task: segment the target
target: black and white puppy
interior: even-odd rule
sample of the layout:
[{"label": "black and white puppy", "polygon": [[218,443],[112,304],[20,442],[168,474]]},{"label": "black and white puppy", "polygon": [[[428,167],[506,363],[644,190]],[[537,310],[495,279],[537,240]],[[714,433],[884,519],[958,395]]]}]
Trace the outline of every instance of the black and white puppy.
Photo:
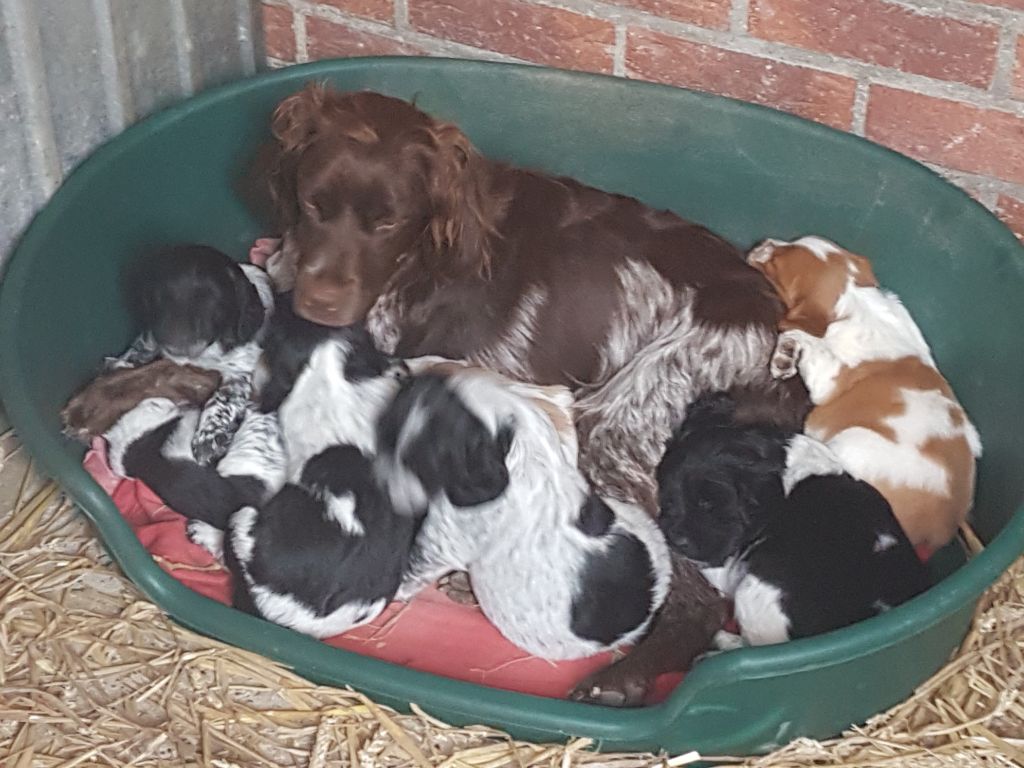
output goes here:
[{"label": "black and white puppy", "polygon": [[191,445],[197,462],[208,465],[223,456],[241,422],[252,392],[252,375],[261,352],[260,341],[275,300],[268,275],[257,266],[237,263],[216,249],[200,245],[180,245],[158,251],[133,264],[126,274],[126,292],[130,310],[143,331],[123,356],[108,360],[108,367],[134,367],[161,357],[218,371],[222,377],[220,386],[204,407]]},{"label": "black and white puppy", "polygon": [[190,518],[222,530],[234,512],[247,505],[262,504],[284,484],[285,460],[275,416],[249,409],[225,456],[213,467],[199,464],[192,452],[191,444],[200,419],[199,409],[191,406],[181,406],[166,398],[147,398],[124,414],[104,435],[108,448],[108,461],[114,472],[120,476],[140,479],[174,510]]},{"label": "black and white puppy", "polygon": [[379,352],[364,329],[353,327],[334,329],[315,325],[295,316],[285,301],[271,323],[265,346],[264,373],[257,398],[263,411],[277,411],[288,459],[287,483],[266,505],[245,507],[231,518],[224,544],[224,561],[234,575],[234,606],[318,638],[334,635],[374,619],[397,591],[421,517],[397,512],[374,479],[372,464],[375,449],[377,416],[396,392],[405,366]]},{"label": "black and white puppy", "polygon": [[407,380],[380,422],[376,472],[397,510],[409,514],[426,506],[429,510],[418,535],[399,599],[406,599],[451,570],[467,570],[481,610],[503,635],[528,653],[551,660],[583,657],[632,642],[643,633],[666,596],[670,575],[668,549],[656,525],[641,508],[597,497],[570,456],[550,414],[552,399],[525,397],[521,386],[483,369],[463,368],[445,376],[421,375]]},{"label": "black and white puppy", "polygon": [[661,512],[658,521],[672,549],[702,565],[705,574],[725,595],[733,597],[743,640],[750,645],[770,644],[831,631],[878,614],[923,592],[930,585],[927,573],[885,499],[873,487],[848,475],[828,448],[810,437],[768,425],[738,424],[734,418],[734,401],[722,392],[699,397],[689,408],[685,420],[669,441],[657,474]]}]

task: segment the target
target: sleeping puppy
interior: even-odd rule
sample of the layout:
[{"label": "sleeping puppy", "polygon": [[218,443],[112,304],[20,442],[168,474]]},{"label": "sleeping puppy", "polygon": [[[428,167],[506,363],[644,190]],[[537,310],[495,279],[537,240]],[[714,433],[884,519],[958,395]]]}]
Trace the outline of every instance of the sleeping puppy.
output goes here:
[{"label": "sleeping puppy", "polygon": [[272,320],[265,346],[264,373],[258,396],[262,411],[277,411],[287,455],[287,483],[267,504],[245,507],[231,518],[224,541],[224,560],[234,578],[234,606],[315,637],[329,637],[374,619],[397,591],[420,519],[416,513],[396,512],[374,479],[372,464],[376,444],[375,419],[397,390],[405,366],[378,351],[365,331],[357,327],[328,328],[300,319],[284,304]]},{"label": "sleeping puppy", "polygon": [[965,521],[973,501],[976,459],[982,454],[979,435],[936,366],[927,343],[912,317],[895,295],[880,289],[869,261],[819,237],[805,237],[791,243],[769,240],[750,251],[749,263],[764,273],[779,293],[787,309],[771,366],[773,376],[783,380],[799,374],[808,388],[814,406],[806,421],[806,433],[828,445],[849,473],[872,484],[887,500],[913,545],[935,550],[947,544]]},{"label": "sleeping puppy", "polygon": [[132,265],[125,278],[129,308],[143,332],[121,357],[108,360],[109,368],[135,367],[160,357],[217,371],[221,376],[221,385],[204,407],[191,446],[195,458],[200,464],[210,464],[223,455],[244,416],[252,391],[252,375],[260,354],[260,341],[267,319],[273,308],[273,292],[267,274],[254,265],[238,264],[217,249],[199,245],[185,245],[166,248]]},{"label": "sleeping puppy", "polygon": [[482,611],[504,636],[528,653],[552,660],[584,657],[633,642],[644,632],[664,600],[671,576],[666,543],[651,518],[639,507],[599,497],[588,486],[546,409],[491,372],[466,367],[443,374],[424,374],[407,380],[380,420],[375,471],[397,510],[410,514],[427,509],[398,599],[407,599],[450,570],[467,570]]},{"label": "sleeping puppy", "polygon": [[751,645],[770,644],[831,631],[884,612],[924,591],[929,585],[927,573],[884,498],[868,484],[850,477],[827,447],[812,438],[768,425],[739,425],[735,419],[735,402],[722,392],[699,397],[689,408],[686,419],[670,440],[658,471],[661,507],[659,523],[672,549],[701,564],[708,579],[735,602],[735,613],[744,641]]},{"label": "sleeping puppy", "polygon": [[213,467],[199,463],[192,452],[191,445],[200,420],[200,411],[197,407],[181,406],[166,398],[147,398],[127,412],[104,434],[108,447],[108,462],[117,475],[140,479],[169,506],[181,514],[219,529],[224,529],[231,514],[244,506],[262,503],[280,488],[284,481],[285,462],[275,415],[248,410],[225,456]]}]

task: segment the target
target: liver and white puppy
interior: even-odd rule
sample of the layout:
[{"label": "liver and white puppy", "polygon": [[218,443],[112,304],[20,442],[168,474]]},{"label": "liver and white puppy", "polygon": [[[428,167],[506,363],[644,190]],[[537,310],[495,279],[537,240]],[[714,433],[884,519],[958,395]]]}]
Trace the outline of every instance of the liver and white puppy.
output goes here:
[{"label": "liver and white puppy", "polygon": [[546,659],[579,658],[635,641],[645,630],[667,594],[671,569],[664,539],[649,516],[639,507],[601,498],[589,488],[548,413],[551,401],[544,405],[524,396],[493,373],[462,367],[444,374],[423,374],[407,381],[380,421],[376,471],[398,510],[429,510],[417,538],[400,596],[407,598],[451,569],[467,569],[482,612],[509,640],[530,653]]},{"label": "liver and white puppy", "polygon": [[937,369],[928,345],[912,317],[895,295],[880,289],[869,261],[821,238],[807,237],[791,242],[768,240],[751,251],[748,261],[773,283],[787,309],[771,368],[773,376],[783,379],[800,374],[815,406],[806,420],[806,433],[826,443],[853,476],[873,484],[884,495],[913,544],[936,550],[950,541],[966,518],[974,497],[975,459],[981,455],[980,439],[949,385]]},{"label": "liver and white puppy", "polygon": [[131,265],[125,281],[129,306],[142,331],[130,348],[119,357],[107,361],[110,368],[134,367],[162,357],[183,364],[190,364],[220,372],[222,383],[204,407],[193,440],[193,454],[201,465],[213,462],[224,454],[246,411],[252,389],[252,375],[260,354],[260,340],[274,301],[269,277],[257,266],[236,263],[220,251],[200,244],[169,247]]},{"label": "liver and white puppy", "polygon": [[928,575],[884,498],[872,486],[845,473],[835,455],[823,444],[807,436],[768,425],[740,425],[735,420],[735,402],[722,392],[701,397],[691,405],[686,419],[670,441],[658,472],[661,506],[659,523],[672,549],[700,563],[706,576],[726,595],[732,597],[743,640],[750,645],[770,644],[832,631],[886,611],[927,589]]}]

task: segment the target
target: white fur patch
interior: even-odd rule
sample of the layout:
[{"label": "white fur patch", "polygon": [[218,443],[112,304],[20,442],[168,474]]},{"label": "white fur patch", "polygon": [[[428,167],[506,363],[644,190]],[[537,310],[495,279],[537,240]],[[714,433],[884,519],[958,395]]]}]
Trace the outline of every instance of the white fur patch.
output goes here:
[{"label": "white fur patch", "polygon": [[231,533],[231,542],[237,558],[243,566],[247,566],[252,559],[255,540],[252,531],[258,516],[258,511],[253,507],[244,507],[233,514],[229,524],[229,529]]},{"label": "white fur patch", "polygon": [[539,286],[530,286],[522,293],[517,304],[513,310],[508,324],[498,340],[487,348],[474,352],[472,356],[474,363],[500,372],[518,379],[528,380],[532,379],[532,368],[529,362],[531,351],[540,332],[539,316],[548,299],[547,291]]},{"label": "white fur patch", "polygon": [[744,640],[747,644],[755,646],[781,643],[789,640],[790,621],[782,609],[782,593],[779,588],[748,574],[737,587],[734,597],[735,607],[734,612]]},{"label": "white fur patch", "polygon": [[807,249],[821,261],[827,261],[829,256],[833,254],[842,253],[842,249],[833,242],[819,236],[804,236],[789,244]]},{"label": "white fur patch", "polygon": [[366,532],[363,525],[356,515],[356,498],[351,494],[336,495],[328,494],[324,500],[327,518],[335,522],[346,533],[355,536],[365,536]]},{"label": "white fur patch", "polygon": [[881,532],[877,536],[872,549],[873,553],[879,553],[888,550],[897,545],[898,541],[896,537],[889,533]]},{"label": "white fur patch", "polygon": [[147,398],[122,416],[104,435],[108,448],[108,461],[114,473],[124,478],[125,472],[123,464],[124,454],[127,448],[141,437],[182,414],[183,409],[167,398]]},{"label": "white fur patch", "polygon": [[202,547],[220,563],[224,563],[223,552],[225,532],[208,523],[195,519],[190,519],[186,525],[186,533],[188,538],[192,543]]},{"label": "white fur patch", "polygon": [[376,453],[376,419],[398,389],[399,383],[395,377],[383,376],[350,382],[344,378],[344,363],[352,348],[344,340],[334,340],[318,345],[279,411],[283,442],[287,449],[288,479],[297,482],[306,463],[327,448],[339,444],[352,444],[368,456]]},{"label": "white fur patch", "polygon": [[787,496],[800,481],[813,476],[842,474],[845,470],[839,459],[828,446],[817,440],[802,434],[796,434],[789,441],[786,454],[786,467],[782,479],[784,491]]},{"label": "white fur patch", "polygon": [[270,621],[317,638],[324,638],[339,634],[366,623],[379,615],[386,605],[388,600],[382,598],[372,602],[358,601],[346,603],[333,612],[325,616],[319,616],[307,606],[289,596],[277,593],[262,585],[254,585],[250,589],[253,600],[263,617]]},{"label": "white fur patch", "polygon": [[277,416],[273,414],[266,414],[250,409],[246,414],[225,456],[217,465],[217,473],[224,477],[245,476],[258,478],[264,483],[267,497],[274,494],[285,484],[286,458],[282,443]]}]

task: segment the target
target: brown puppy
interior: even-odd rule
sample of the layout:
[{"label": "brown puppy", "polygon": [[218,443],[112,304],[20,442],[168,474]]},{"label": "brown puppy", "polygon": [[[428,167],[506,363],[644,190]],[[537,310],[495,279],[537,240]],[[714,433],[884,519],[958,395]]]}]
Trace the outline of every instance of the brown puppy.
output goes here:
[{"label": "brown puppy", "polygon": [[750,263],[765,274],[788,306],[771,369],[778,378],[802,377],[814,405],[806,421],[806,433],[828,445],[851,475],[876,487],[889,503],[912,544],[932,551],[946,545],[964,522],[973,501],[976,457],[981,455],[980,437],[933,360],[930,348],[913,319],[897,297],[879,287],[869,260],[820,237],[805,237],[792,242],[768,240],[750,252]]},{"label": "brown puppy", "polygon": [[221,384],[219,372],[190,365],[179,365],[169,360],[161,359],[135,368],[119,369],[101,374],[71,398],[61,413],[66,435],[85,441],[104,433],[123,415],[145,399],[153,397],[167,398],[179,404],[203,405]]}]

